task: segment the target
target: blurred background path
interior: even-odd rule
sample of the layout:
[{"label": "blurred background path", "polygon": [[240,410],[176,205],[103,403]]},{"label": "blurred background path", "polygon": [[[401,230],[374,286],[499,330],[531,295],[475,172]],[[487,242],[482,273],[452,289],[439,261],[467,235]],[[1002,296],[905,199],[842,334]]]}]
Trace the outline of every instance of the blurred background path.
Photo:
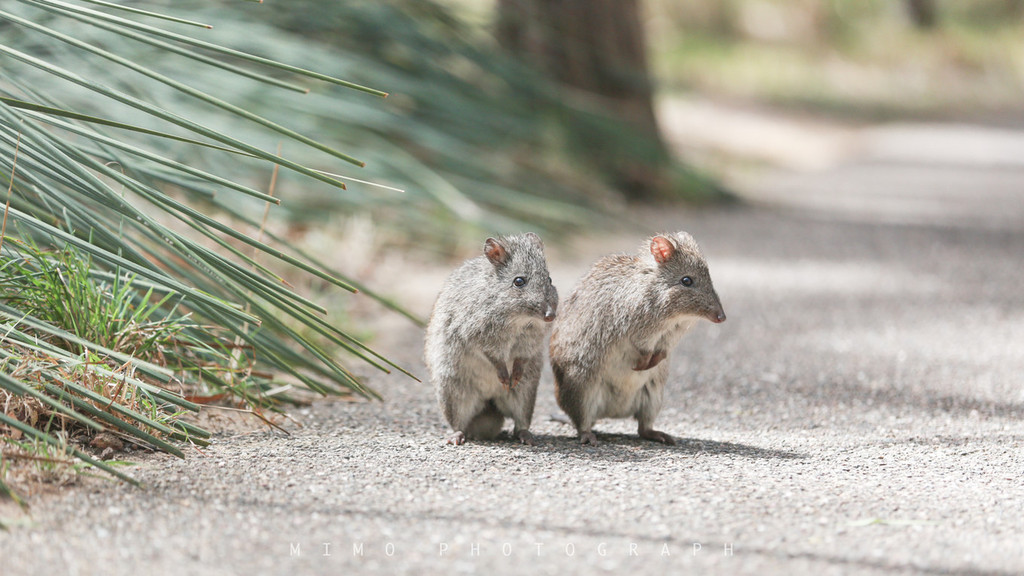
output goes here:
[{"label": "blurred background path", "polygon": [[1024,130],[1009,127],[957,122],[895,121],[860,125],[826,118],[718,104],[704,97],[665,99],[659,109],[666,137],[684,156],[725,171],[727,180],[743,199],[759,204],[777,206],[866,221],[1019,229],[1024,225]]}]

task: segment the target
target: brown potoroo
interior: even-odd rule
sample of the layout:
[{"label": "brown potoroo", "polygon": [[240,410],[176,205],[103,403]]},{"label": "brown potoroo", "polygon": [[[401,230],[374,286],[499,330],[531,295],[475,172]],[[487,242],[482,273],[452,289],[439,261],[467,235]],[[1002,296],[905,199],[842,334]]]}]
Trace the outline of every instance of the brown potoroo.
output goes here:
[{"label": "brown potoroo", "polygon": [[582,444],[597,444],[592,428],[599,418],[637,418],[640,437],[669,444],[675,443],[670,436],[653,428],[654,421],[661,409],[666,381],[669,373],[668,355],[682,336],[701,317],[716,323],[725,322],[726,316],[712,282],[705,259],[693,238],[685,232],[655,236],[645,243],[638,256],[612,255],[598,260],[563,304],[551,338],[550,351],[558,404],[572,420]]},{"label": "brown potoroo", "polygon": [[526,444],[535,443],[529,431],[543,362],[543,352],[549,323],[555,319],[558,296],[549,276],[541,240],[535,233],[488,239],[482,255],[466,261],[449,276],[435,304],[426,332],[424,358],[442,413],[455,432],[447,442],[459,445],[470,439],[494,439],[500,432],[506,416],[514,421],[513,435]]}]

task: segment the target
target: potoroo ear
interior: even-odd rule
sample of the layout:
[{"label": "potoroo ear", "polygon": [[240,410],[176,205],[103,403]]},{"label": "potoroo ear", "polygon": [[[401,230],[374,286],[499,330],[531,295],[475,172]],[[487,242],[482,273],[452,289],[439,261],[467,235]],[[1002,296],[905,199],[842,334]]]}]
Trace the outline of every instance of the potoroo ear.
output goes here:
[{"label": "potoroo ear", "polygon": [[652,254],[656,262],[660,265],[668,261],[676,251],[675,245],[667,238],[663,236],[656,236],[652,238],[650,248]]},{"label": "potoroo ear", "polygon": [[504,266],[508,259],[508,253],[506,248],[495,239],[490,237],[486,239],[484,247],[484,253],[490,262],[496,267]]}]

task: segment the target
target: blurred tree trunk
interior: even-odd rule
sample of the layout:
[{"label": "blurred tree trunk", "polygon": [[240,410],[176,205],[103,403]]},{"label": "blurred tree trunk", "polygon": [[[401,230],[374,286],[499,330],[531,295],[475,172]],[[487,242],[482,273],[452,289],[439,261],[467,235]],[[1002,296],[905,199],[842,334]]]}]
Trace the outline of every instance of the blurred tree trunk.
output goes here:
[{"label": "blurred tree trunk", "polygon": [[597,104],[605,115],[616,121],[611,123],[588,119],[568,119],[571,136],[580,144],[581,151],[598,167],[606,171],[615,185],[632,198],[647,199],[665,194],[669,183],[670,158],[653,111],[652,90],[646,55],[646,39],[642,22],[639,0],[498,0],[497,36],[504,48],[564,85],[585,93],[586,99]]},{"label": "blurred tree trunk", "polygon": [[938,14],[935,0],[907,0],[907,7],[914,24],[921,29],[931,29],[935,28],[938,22]]}]

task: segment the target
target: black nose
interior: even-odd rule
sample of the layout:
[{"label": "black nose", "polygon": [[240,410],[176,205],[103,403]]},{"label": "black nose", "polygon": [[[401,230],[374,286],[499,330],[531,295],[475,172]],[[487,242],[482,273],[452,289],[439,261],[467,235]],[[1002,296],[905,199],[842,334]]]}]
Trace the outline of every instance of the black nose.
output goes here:
[{"label": "black nose", "polygon": [[719,311],[717,314],[716,318],[718,323],[724,322],[726,320],[726,316],[724,312],[725,311]]},{"label": "black nose", "polygon": [[551,322],[555,319],[556,315],[555,311],[550,309],[545,312],[544,317],[543,317],[545,322]]}]

